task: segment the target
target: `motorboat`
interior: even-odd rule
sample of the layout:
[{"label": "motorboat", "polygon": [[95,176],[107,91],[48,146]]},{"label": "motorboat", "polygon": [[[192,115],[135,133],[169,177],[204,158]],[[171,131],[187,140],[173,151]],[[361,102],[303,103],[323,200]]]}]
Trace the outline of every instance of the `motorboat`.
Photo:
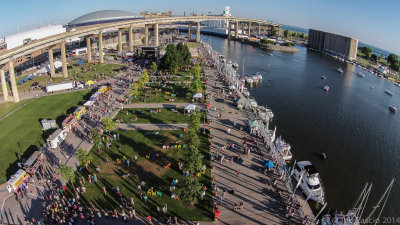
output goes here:
[{"label": "motorboat", "polygon": [[233,68],[238,69],[238,63],[237,62],[233,62],[232,64]]},{"label": "motorboat", "polygon": [[275,56],[271,53],[267,53],[271,56]]},{"label": "motorboat", "polygon": [[258,113],[262,121],[266,123],[274,117],[274,115],[271,109],[267,107],[261,106],[259,106],[257,107]]},{"label": "motorboat", "polygon": [[246,83],[251,84],[253,84],[254,81],[253,80],[251,77],[246,77],[245,79]]},{"label": "motorboat", "polygon": [[393,96],[393,92],[392,92],[387,89],[385,89],[385,93],[391,96]]},{"label": "motorboat", "polygon": [[321,76],[321,80],[322,78],[325,82],[326,78],[327,80],[326,76]]},{"label": "motorboat", "polygon": [[320,203],[323,204],[325,203],[325,195],[321,180],[319,174],[318,170],[313,166],[311,162],[307,161],[301,161],[296,163],[294,173],[293,175],[295,180],[297,181],[303,193],[312,200]]},{"label": "motorboat", "polygon": [[325,92],[328,92],[330,88],[329,86],[325,86],[324,89]]},{"label": "motorboat", "polygon": [[261,73],[260,72],[256,72],[256,75],[259,81],[260,81],[260,83],[263,78]]},{"label": "motorboat", "polygon": [[279,151],[282,156],[283,160],[288,161],[290,161],[292,158],[293,157],[291,151],[291,147],[289,143],[286,143],[281,137],[278,139],[276,139],[275,143],[278,148],[278,144],[279,146]]},{"label": "motorboat", "polygon": [[244,88],[242,92],[243,95],[248,98],[250,95],[249,90],[248,92],[247,88]]},{"label": "motorboat", "polygon": [[343,73],[344,72],[342,68],[338,68],[337,70],[339,73]]},{"label": "motorboat", "polygon": [[361,72],[359,72],[356,74],[360,77],[364,78],[365,76],[366,75]]},{"label": "motorboat", "polygon": [[397,109],[394,105],[393,103],[393,105],[389,107],[389,108],[391,112],[396,113],[397,111]]},{"label": "motorboat", "polygon": [[254,99],[251,99],[249,100],[252,107],[257,108],[258,104],[257,103]]},{"label": "motorboat", "polygon": [[400,86],[400,84],[395,82],[394,85],[398,86],[399,88]]}]

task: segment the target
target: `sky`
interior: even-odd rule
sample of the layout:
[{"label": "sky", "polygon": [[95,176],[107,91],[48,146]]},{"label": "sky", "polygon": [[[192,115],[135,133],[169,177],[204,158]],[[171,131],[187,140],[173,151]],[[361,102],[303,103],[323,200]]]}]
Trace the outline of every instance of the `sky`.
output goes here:
[{"label": "sky", "polygon": [[393,53],[400,54],[400,31],[399,27],[400,15],[398,11],[400,7],[400,0],[281,0],[254,0],[250,1],[236,0],[227,1],[223,0],[160,0],[156,1],[152,0],[67,0],[4,0],[0,9],[0,39],[4,36],[44,25],[57,23],[63,25],[84,14],[95,11],[108,9],[123,10],[138,13],[142,11],[158,11],[165,12],[171,10],[174,15],[181,15],[193,12],[199,14],[211,12],[217,14],[222,13],[226,5],[230,6],[232,16],[271,20],[278,23],[305,28],[312,28],[355,38],[362,42],[378,47]]}]

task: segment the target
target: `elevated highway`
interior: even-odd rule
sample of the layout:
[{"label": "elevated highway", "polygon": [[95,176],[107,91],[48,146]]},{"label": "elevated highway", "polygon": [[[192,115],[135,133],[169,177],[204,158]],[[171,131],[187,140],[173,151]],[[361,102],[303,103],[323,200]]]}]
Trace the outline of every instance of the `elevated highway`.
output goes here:
[{"label": "elevated highway", "polygon": [[[13,97],[8,96],[7,88],[5,82],[2,82],[3,93],[5,101],[11,101],[18,102],[19,98],[15,78],[13,61],[18,58],[38,50],[48,50],[49,58],[53,59],[53,48],[61,48],[62,68],[63,77],[68,77],[66,61],[66,41],[71,39],[85,37],[86,39],[88,51],[88,61],[91,62],[91,43],[90,38],[97,37],[99,46],[103,46],[102,37],[103,32],[118,30],[118,50],[122,51],[121,36],[121,31],[128,29],[129,50],[133,52],[133,39],[132,28],[145,28],[145,41],[144,45],[148,45],[149,35],[148,28],[154,28],[154,45],[159,46],[158,33],[158,26],[163,24],[188,23],[189,29],[192,25],[196,25],[196,40],[200,42],[200,21],[220,20],[229,21],[228,36],[229,38],[234,31],[236,38],[238,35],[239,23],[243,24],[247,24],[248,36],[250,33],[251,27],[257,25],[258,33],[260,33],[262,28],[272,29],[273,27],[280,31],[281,25],[261,20],[245,18],[218,16],[185,16],[183,17],[166,17],[143,19],[135,19],[118,22],[108,23],[79,27],[66,32],[30,42],[28,44],[11,49],[0,53],[0,71],[1,81],[5,80],[4,74],[4,70],[8,69],[10,77],[11,88]],[[99,56],[103,56],[103,47],[98,47]],[[54,76],[54,69],[50,70],[51,76]],[[52,60],[50,60],[50,67],[54,68],[53,64]],[[103,63],[103,57],[100,57],[100,63]],[[188,36],[191,37],[190,28]]]}]

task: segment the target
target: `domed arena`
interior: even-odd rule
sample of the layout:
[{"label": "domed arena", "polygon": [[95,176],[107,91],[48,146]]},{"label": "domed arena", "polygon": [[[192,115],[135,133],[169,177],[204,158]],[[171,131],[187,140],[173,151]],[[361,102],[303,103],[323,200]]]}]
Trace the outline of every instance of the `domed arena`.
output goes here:
[{"label": "domed arena", "polygon": [[139,19],[143,18],[136,14],[131,12],[119,10],[100,10],[102,11],[97,11],[86,14],[79,17],[75,19],[68,23],[68,27],[75,27],[106,23],[122,21],[135,19]]}]

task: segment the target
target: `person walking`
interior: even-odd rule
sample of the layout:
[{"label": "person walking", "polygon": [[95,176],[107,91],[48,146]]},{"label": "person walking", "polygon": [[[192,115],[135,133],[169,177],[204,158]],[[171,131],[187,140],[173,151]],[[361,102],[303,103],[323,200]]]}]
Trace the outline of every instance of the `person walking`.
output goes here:
[{"label": "person walking", "polygon": [[240,170],[238,170],[237,173],[237,178],[239,178],[240,172]]}]

